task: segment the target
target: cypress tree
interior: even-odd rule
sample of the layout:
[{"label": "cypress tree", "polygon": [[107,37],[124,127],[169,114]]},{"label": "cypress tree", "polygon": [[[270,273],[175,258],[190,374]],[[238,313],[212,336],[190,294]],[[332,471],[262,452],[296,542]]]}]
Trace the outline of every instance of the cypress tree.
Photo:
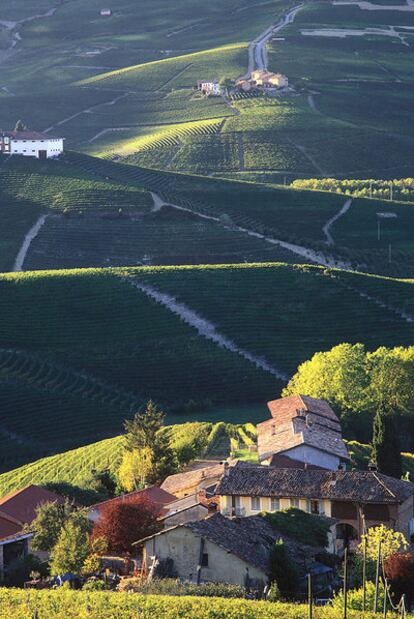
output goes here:
[{"label": "cypress tree", "polygon": [[374,419],[373,430],[373,436],[371,450],[371,458],[377,465],[379,472],[396,478],[400,478],[402,474],[402,469],[400,447],[398,433],[395,424],[394,416],[381,405],[378,409]]}]

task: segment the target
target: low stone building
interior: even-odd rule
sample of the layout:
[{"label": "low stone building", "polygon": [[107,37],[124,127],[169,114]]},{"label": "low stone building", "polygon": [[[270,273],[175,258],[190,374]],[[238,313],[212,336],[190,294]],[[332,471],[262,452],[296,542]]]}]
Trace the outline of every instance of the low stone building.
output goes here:
[{"label": "low stone building", "polygon": [[322,550],[301,545],[275,530],[265,518],[258,516],[230,519],[217,514],[206,519],[173,527],[137,542],[136,546],[143,547],[143,562],[149,565],[155,561],[171,561],[176,576],[190,582],[219,582],[254,588],[263,589],[269,580],[269,560],[272,547],[276,541],[282,539],[291,555],[304,571],[312,569],[315,555]]},{"label": "low stone building", "polygon": [[300,395],[296,395],[268,402],[271,419],[257,425],[257,438],[259,459],[262,463],[281,467],[280,457],[289,458],[297,468],[312,467],[335,470],[345,467],[350,460],[347,448],[342,438],[342,432],[339,420],[328,403],[322,400]]},{"label": "low stone building", "polygon": [[280,73],[275,73],[265,70],[254,70],[251,74],[251,82],[258,86],[266,88],[284,88],[288,87],[288,78],[284,75]]},{"label": "low stone building", "polygon": [[168,476],[162,484],[161,489],[173,495],[178,498],[182,498],[196,494],[202,490],[209,494],[213,494],[215,487],[223,474],[224,470],[224,462],[212,462],[208,465],[194,468],[188,471]]},{"label": "low stone building", "polygon": [[238,462],[235,466],[228,469],[217,488],[217,493],[220,497],[220,510],[224,516],[248,516],[265,511],[274,512],[294,506],[310,513],[325,515],[336,520],[336,549],[341,550],[343,546],[357,543],[366,528],[383,524],[390,528],[402,532],[408,540],[414,523],[414,484],[377,473],[373,471],[336,471],[283,468],[255,465]]}]

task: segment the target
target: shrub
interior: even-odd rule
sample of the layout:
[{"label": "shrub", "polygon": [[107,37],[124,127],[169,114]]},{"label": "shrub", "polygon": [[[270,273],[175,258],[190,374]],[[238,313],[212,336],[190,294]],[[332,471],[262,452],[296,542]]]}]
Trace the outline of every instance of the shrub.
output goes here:
[{"label": "shrub", "polygon": [[[347,596],[347,606],[351,609],[362,611],[363,607],[363,588],[361,588],[350,590]],[[366,609],[371,611],[374,607],[375,591],[375,584],[369,581],[366,584]],[[343,609],[344,605],[344,600],[343,591],[341,590],[335,594],[332,603],[333,607],[339,609]],[[382,584],[380,584],[379,591],[379,603],[378,608],[382,608],[384,599],[384,589]]]},{"label": "shrub", "polygon": [[244,598],[246,595],[246,590],[242,586],[219,583],[205,583],[198,585],[193,583],[183,582],[178,579],[157,579],[143,584],[139,578],[128,578],[122,580],[118,587],[118,591],[131,592],[145,594],[151,594],[181,596],[215,597],[234,598]]},{"label": "shrub", "polygon": [[400,553],[396,553],[388,557],[384,566],[386,576],[391,582],[393,592],[400,596],[404,594],[410,596],[411,600],[414,596],[414,552]]}]

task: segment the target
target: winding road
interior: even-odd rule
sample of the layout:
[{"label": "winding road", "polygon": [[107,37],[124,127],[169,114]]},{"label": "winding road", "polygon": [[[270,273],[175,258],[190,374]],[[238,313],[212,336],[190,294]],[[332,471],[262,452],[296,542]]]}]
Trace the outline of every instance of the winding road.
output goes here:
[{"label": "winding road", "polygon": [[39,218],[26,235],[16,258],[13,268],[13,272],[19,272],[23,271],[23,265],[31,244],[34,239],[36,238],[44,224],[48,216],[47,214],[39,217]]}]

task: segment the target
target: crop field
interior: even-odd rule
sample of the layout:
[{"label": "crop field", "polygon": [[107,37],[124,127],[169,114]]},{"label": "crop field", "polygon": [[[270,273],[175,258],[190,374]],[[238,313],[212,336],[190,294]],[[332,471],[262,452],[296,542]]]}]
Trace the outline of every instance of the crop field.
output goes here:
[{"label": "crop field", "polygon": [[413,325],[398,312],[414,313],[414,289],[411,281],[395,280],[312,267],[277,264],[200,267],[151,267],[123,269],[41,272],[0,276],[0,422],[8,437],[8,455],[17,439],[20,452],[40,456],[118,434],[122,428],[122,421],[143,402],[151,397],[163,406],[174,421],[208,418],[210,409],[216,409],[216,419],[237,422],[237,405],[252,403],[252,417],[255,405],[279,395],[282,382],[236,353],[222,348],[198,334],[195,328],[133,286],[137,281],[171,295],[214,325],[219,333],[229,338],[240,348],[266,361],[281,372],[290,375],[302,361],[341,342],[364,342],[370,350],[379,346],[410,345],[413,338]]},{"label": "crop field", "polygon": [[[86,490],[91,483],[92,471],[98,473],[108,470],[115,475],[121,462],[125,445],[124,434],[65,452],[43,458],[4,473],[0,474],[0,497],[31,484],[41,485],[54,484],[62,484]],[[171,447],[175,452],[180,463],[185,464],[182,454],[191,454],[191,459],[207,456],[211,458],[218,457],[228,457],[230,452],[229,426],[239,449],[246,448],[254,442],[251,437],[255,435],[255,427],[251,422],[240,426],[230,426],[220,422],[214,424],[207,422],[187,422],[181,424],[166,426],[160,431],[168,435]]]},{"label": "crop field", "polygon": [[105,218],[94,215],[49,217],[36,238],[32,243],[24,264],[25,270],[52,269],[66,269],[82,267],[127,266],[145,265],[216,264],[246,262],[292,262],[296,259],[292,253],[278,246],[269,244],[264,241],[230,229],[213,221],[204,220],[185,212],[166,207],[144,216],[128,216]]},{"label": "crop field", "polygon": [[[147,619],[154,617],[158,619],[179,619],[183,617],[187,619],[243,619],[306,619],[309,613],[308,606],[278,602],[274,603],[237,599],[231,599],[185,596],[187,597],[130,594],[116,592],[86,592],[62,590],[39,591],[31,590],[26,591],[20,590],[0,589],[0,618],[5,619],[17,616],[21,619],[32,619],[34,613],[41,619],[77,619],[86,615],[91,619],[115,619],[121,615],[125,619],[134,619],[138,616]],[[342,609],[324,608],[315,608],[314,619],[340,619],[343,614]],[[373,619],[378,616],[373,613],[348,610],[348,619]]]}]

